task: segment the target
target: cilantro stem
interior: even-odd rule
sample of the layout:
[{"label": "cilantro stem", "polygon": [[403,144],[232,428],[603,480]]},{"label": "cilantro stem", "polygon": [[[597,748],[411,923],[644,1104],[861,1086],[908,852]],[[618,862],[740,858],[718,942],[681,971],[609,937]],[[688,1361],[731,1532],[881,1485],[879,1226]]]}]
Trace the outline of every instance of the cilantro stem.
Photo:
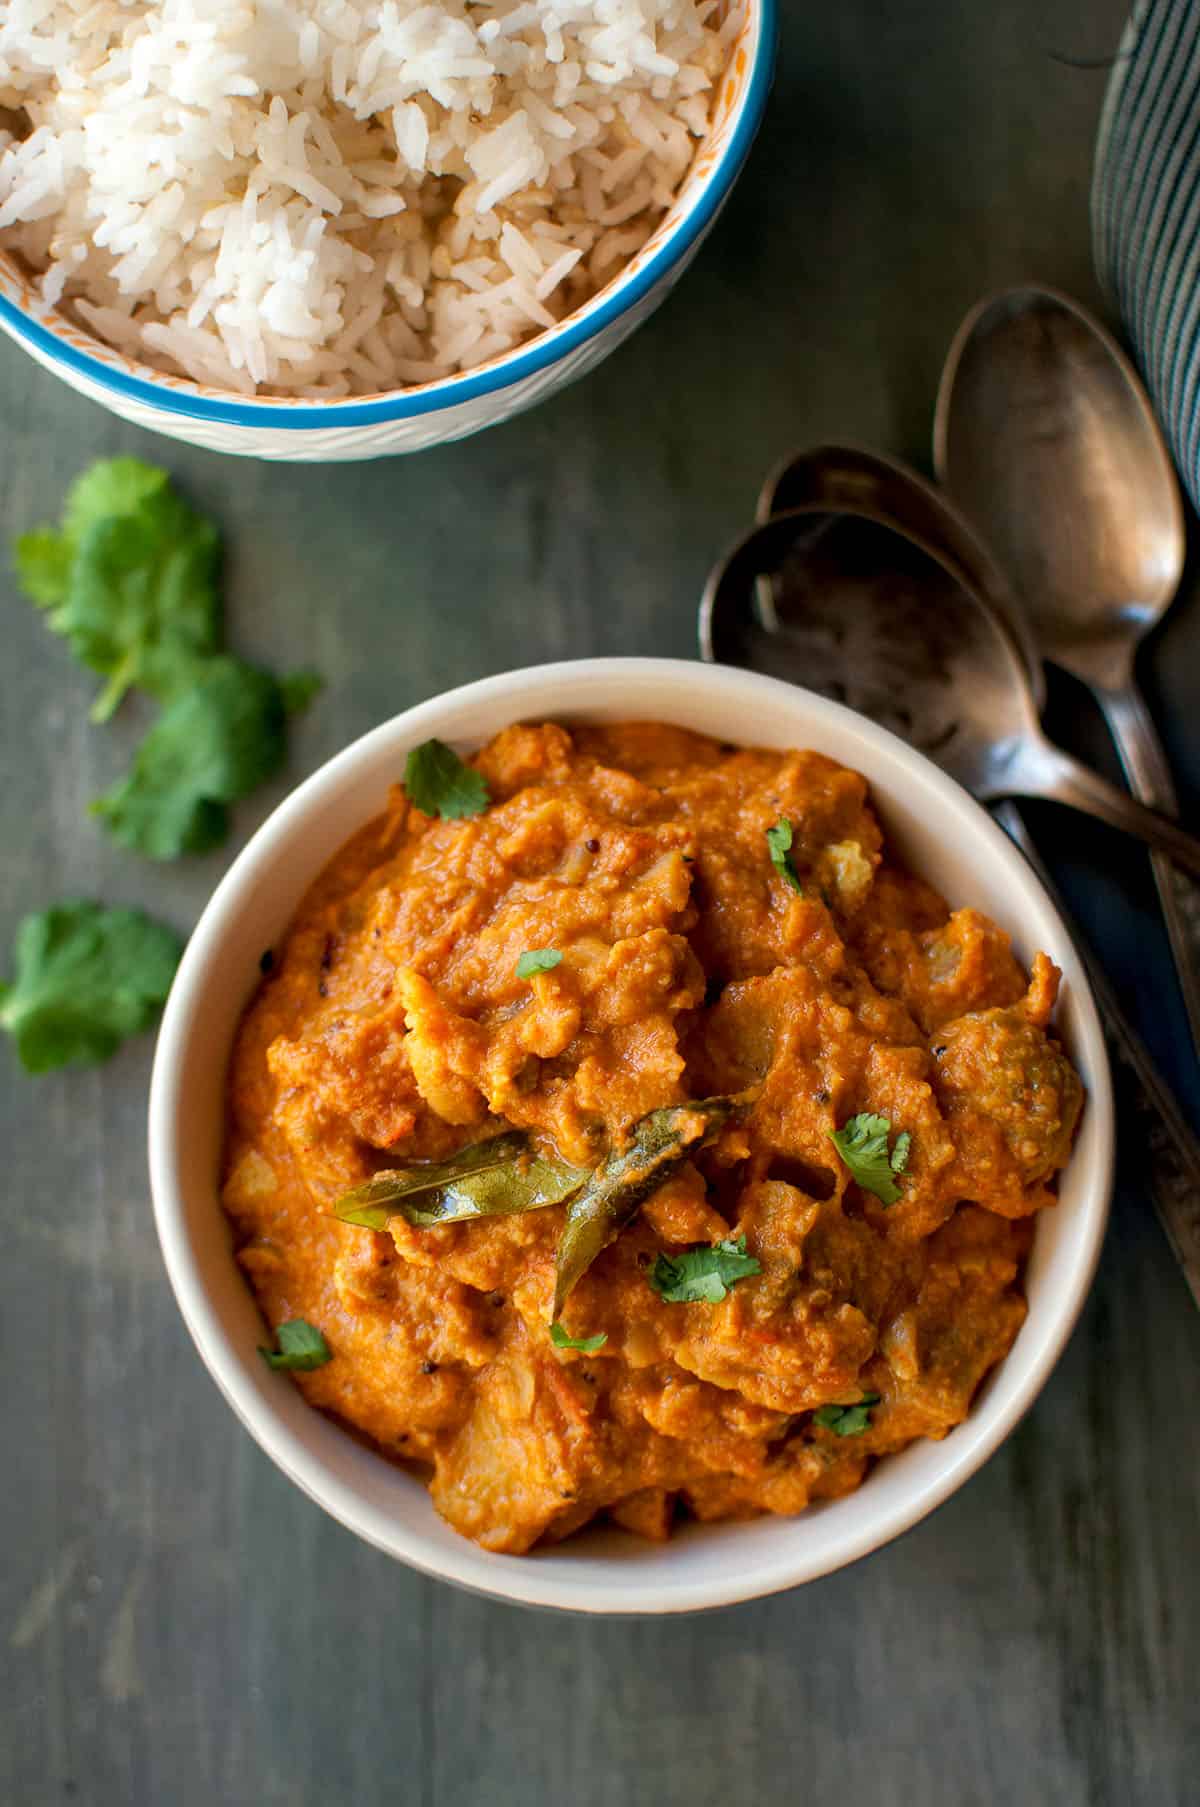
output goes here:
[{"label": "cilantro stem", "polygon": [[122,701],[126,691],[132,683],[138,667],[139,657],[136,649],[130,649],[113,671],[103,689],[94,702],[89,713],[89,719],[93,724],[102,725],[110,719]]}]

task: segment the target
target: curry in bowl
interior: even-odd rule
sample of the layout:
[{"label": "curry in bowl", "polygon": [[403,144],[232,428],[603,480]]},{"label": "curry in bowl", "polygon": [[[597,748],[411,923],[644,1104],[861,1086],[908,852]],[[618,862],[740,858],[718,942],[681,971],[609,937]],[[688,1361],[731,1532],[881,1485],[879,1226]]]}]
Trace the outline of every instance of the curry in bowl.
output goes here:
[{"label": "curry in bowl", "polygon": [[245,1270],[277,1339],[266,1359],[292,1371],[309,1401],[426,1475],[437,1510],[485,1548],[516,1553],[568,1535],[600,1513],[649,1538],[665,1538],[682,1514],[709,1521],[795,1511],[855,1489],[877,1458],[957,1425],[1025,1318],[1021,1276],[1036,1211],[1052,1205],[1083,1101],[1080,1081],[1050,1031],[1059,974],[1044,953],[1023,973],[997,925],[969,907],[956,910],[889,856],[862,777],[817,753],[736,749],[666,725],[610,727],[512,726],[465,765],[437,741],[414,750],[386,813],[353,836],[311,888],[240,1027],[231,1069],[224,1197]]}]

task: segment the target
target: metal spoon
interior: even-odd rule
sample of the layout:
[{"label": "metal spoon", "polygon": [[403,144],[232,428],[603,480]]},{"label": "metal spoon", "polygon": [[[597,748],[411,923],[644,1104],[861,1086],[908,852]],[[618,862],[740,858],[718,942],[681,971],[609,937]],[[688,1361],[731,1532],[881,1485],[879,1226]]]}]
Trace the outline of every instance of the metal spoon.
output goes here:
[{"label": "metal spoon", "polygon": [[[966,317],[950,349],[940,385],[934,428],[935,466],[948,491],[983,531],[1015,584],[1041,654],[1085,681],[1102,706],[1134,796],[1174,816],[1178,808],[1169,765],[1133,673],[1137,646],[1169,606],[1179,585],[1185,558],[1184,518],[1177,483],[1159,428],[1139,379],[1114,343],[1084,309],[1053,290],[1024,286],[984,300]],[[1193,1035],[1200,1049],[1200,901],[1161,854],[1154,855],[1154,872]]]},{"label": "metal spoon", "polygon": [[[705,657],[767,670],[840,698],[916,745],[982,800],[1022,794],[1065,802],[1162,848],[1190,870],[1200,873],[1200,841],[1151,809],[1143,807],[1044,738],[1018,643],[998,615],[978,600],[959,573],[930,544],[875,520],[862,507],[841,510],[799,509],[780,514],[751,531],[711,576],[701,604],[701,644]],[[749,595],[757,595],[757,616],[745,607]],[[781,580],[767,587],[757,583],[764,576]]]},{"label": "metal spoon", "polygon": [[[786,456],[769,474],[760,492],[755,517],[759,524],[794,508],[817,508],[834,512],[857,511],[935,549],[944,563],[950,564],[974,593],[1002,618],[1019,649],[1040,716],[1046,696],[1041,654],[1003,573],[971,524],[945,493],[904,462],[855,445],[825,444]],[[770,607],[767,591],[760,587],[760,604]],[[771,577],[760,578],[760,586],[770,586]]]}]

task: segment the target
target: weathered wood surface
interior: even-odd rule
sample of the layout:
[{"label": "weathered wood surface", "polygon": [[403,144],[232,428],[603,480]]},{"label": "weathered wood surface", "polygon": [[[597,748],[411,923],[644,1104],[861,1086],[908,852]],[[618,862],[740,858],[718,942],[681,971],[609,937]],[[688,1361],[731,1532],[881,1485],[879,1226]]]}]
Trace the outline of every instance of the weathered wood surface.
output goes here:
[{"label": "weathered wood surface", "polygon": [[[929,1523],[858,1567],[787,1597],[686,1623],[591,1623],[529,1615],[427,1583],[359,1544],[298,1495],[241,1432],[198,1363],[166,1287],[150,1224],[142,1140],[148,1043],[98,1073],[25,1081],[0,1049],[5,1249],[0,1291],[0,1546],[0,1802],[25,1807],[74,1799],[104,1807],[287,1807],[398,1800],[420,1807],[705,1807],[792,1801],[862,1807],[1177,1807],[1200,1798],[1199,1324],[1149,1211],[1136,1148],[1130,1149],[1104,1264],[1081,1328],[1042,1399],[1004,1451]],[[696,595],[709,562],[745,521],[765,467],[792,444],[847,437],[922,457],[940,356],[962,310],[984,289],[1033,274],[1092,298],[1085,189],[1104,74],[1060,59],[1097,57],[1115,42],[1120,0],[786,3],[784,57],[767,129],[721,227],[671,304],[597,375],[533,415],[480,439],[411,461],[319,471],[238,465],[127,430],[0,345],[4,535],[54,510],[69,477],[91,456],[125,449],[163,458],[229,531],[234,643],[273,664],[316,663],[330,687],[295,737],[293,780],[365,728],[429,692],[515,663],[597,652],[691,653]],[[143,900],[189,927],[226,856],[153,870],[117,853],[84,821],[84,802],[124,764],[137,721],[100,733],[85,725],[89,686],[4,576],[0,947],[21,912],[68,893]],[[1114,844],[1078,833],[1068,876],[1168,1054],[1178,1029],[1145,903],[1095,874]],[[1200,785],[1199,613],[1184,602],[1150,653],[1148,674],[1189,799]],[[1063,689],[1056,710],[1064,732],[1083,732],[1077,696]],[[238,819],[244,836],[280,790]]]}]

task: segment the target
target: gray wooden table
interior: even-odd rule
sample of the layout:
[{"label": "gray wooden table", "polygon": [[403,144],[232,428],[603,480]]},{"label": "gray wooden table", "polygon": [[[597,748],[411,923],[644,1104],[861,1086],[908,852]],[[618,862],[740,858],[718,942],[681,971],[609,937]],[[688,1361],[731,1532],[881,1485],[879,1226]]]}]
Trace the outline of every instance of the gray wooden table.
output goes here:
[{"label": "gray wooden table", "polygon": [[[868,1561],[795,1594],[691,1622],[594,1623],[532,1615],[431,1585],[356,1542],[291,1488],[237,1426],[196,1359],[168,1292],[151,1227],[142,1141],[149,1041],[100,1070],[26,1081],[0,1048],[5,1254],[0,1280],[0,1804],[24,1807],[74,1800],[108,1807],[299,1807],[399,1801],[422,1807],[719,1807],[787,1801],[857,1807],[1177,1807],[1200,1798],[1199,1324],[1149,1211],[1136,1147],[1128,1148],[1110,1241],[1083,1324],[1035,1410],[993,1462],[928,1523]],[[940,357],[961,312],[983,289],[1032,275],[1094,300],[1085,212],[1090,150],[1105,74],[1085,65],[1115,43],[1121,0],[787,1],[782,66],[766,130],[720,229],[669,306],[596,376],[512,426],[416,460],[329,469],[262,468],[173,447],[121,426],[0,345],[4,536],[56,510],[67,480],[93,455],[127,450],[162,459],[229,533],[233,643],[272,665],[315,663],[330,685],[295,737],[290,782],[379,720],[433,691],[513,664],[601,652],[692,653],[695,600],[708,564],[748,517],[763,469],[792,444],[847,437],[922,458]],[[0,814],[0,949],[21,913],[68,893],[142,902],[190,927],[228,854],[154,870],[109,847],[84,817],[84,803],[122,767],[140,727],[134,712],[103,734],[86,725],[89,684],[1,575],[4,646]],[[1053,845],[1069,853],[1066,876],[1180,1082],[1192,1087],[1144,890],[1112,879],[1113,843],[1053,819]],[[1200,610],[1185,600],[1150,653],[1147,673],[1191,807],[1200,792]],[[1057,690],[1059,730],[1096,747],[1075,692]],[[282,783],[238,817],[241,840],[283,791]]]}]

